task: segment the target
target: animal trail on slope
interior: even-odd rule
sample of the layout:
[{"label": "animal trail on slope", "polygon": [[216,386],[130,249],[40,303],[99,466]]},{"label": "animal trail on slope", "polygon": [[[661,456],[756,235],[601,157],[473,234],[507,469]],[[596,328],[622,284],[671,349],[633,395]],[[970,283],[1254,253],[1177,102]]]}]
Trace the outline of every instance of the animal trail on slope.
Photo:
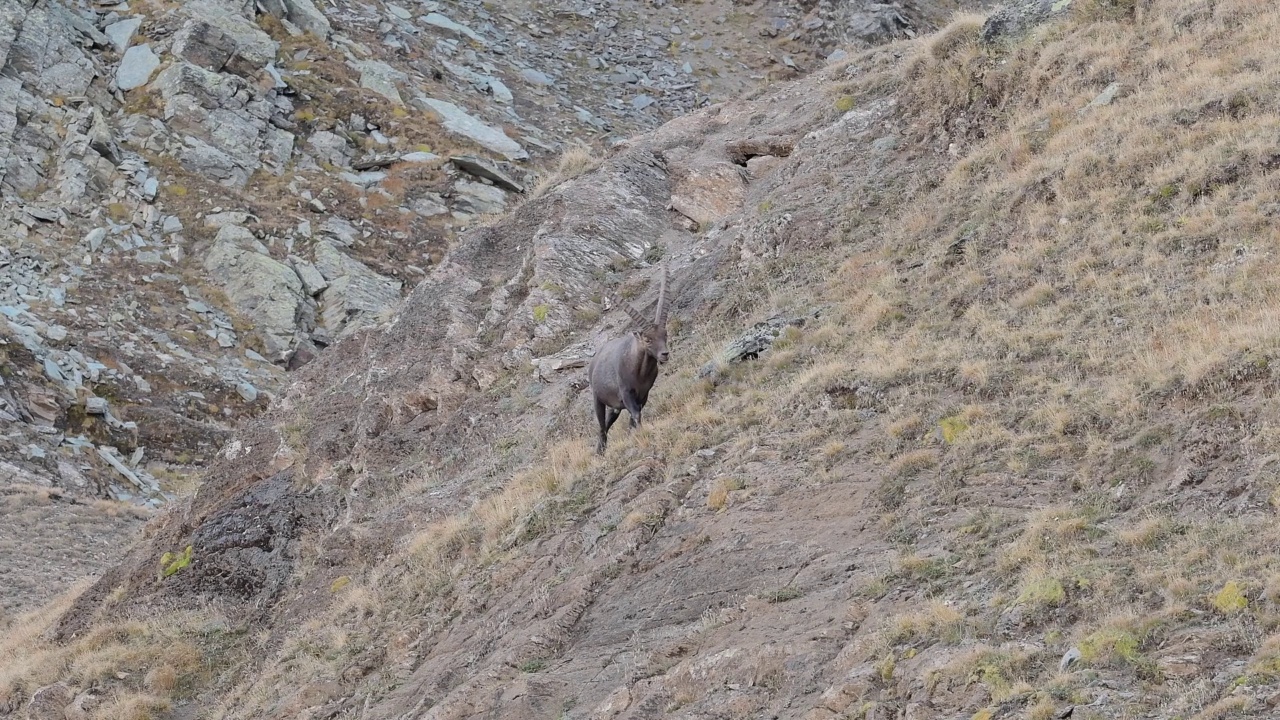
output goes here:
[{"label": "animal trail on slope", "polygon": [[608,341],[595,355],[588,367],[588,375],[594,398],[594,407],[599,426],[598,454],[604,454],[609,430],[624,409],[628,411],[631,429],[642,425],[642,413],[650,391],[656,380],[660,366],[668,361],[667,334],[666,290],[669,268],[664,264],[655,315],[652,322],[628,303],[621,303],[638,328],[627,335]]}]

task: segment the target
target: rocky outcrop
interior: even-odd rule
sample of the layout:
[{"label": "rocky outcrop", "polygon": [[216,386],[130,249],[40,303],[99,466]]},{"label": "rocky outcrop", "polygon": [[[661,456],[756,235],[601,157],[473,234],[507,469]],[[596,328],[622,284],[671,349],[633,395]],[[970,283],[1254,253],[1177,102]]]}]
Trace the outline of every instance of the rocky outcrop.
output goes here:
[{"label": "rocky outcrop", "polygon": [[313,275],[308,285],[317,289],[322,305],[322,324],[332,338],[340,338],[366,326],[387,318],[401,301],[401,283],[378,274],[363,264],[349,257],[330,242],[322,241],[316,244],[314,269],[323,281],[321,286]]},{"label": "rocky outcrop", "polygon": [[228,224],[219,231],[212,247],[203,261],[203,267],[210,277],[223,291],[236,312],[250,322],[262,344],[262,355],[275,362],[285,362],[300,340],[300,335],[310,329],[302,283],[292,268],[270,257],[265,247],[244,227]]}]

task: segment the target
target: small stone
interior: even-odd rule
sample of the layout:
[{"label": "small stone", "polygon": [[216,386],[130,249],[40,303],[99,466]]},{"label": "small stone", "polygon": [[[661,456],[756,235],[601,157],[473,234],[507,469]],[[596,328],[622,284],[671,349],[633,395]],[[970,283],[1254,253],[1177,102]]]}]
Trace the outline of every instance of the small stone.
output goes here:
[{"label": "small stone", "polygon": [[258,398],[258,390],[251,384],[247,382],[242,382],[237,385],[236,390],[239,395],[247,402],[252,403]]},{"label": "small stone", "polygon": [[179,232],[183,229],[183,225],[179,217],[170,215],[163,220],[162,231],[165,235],[171,235]]},{"label": "small stone", "polygon": [[128,48],[133,36],[142,23],[141,18],[130,18],[107,25],[103,31],[118,51],[123,53]]},{"label": "small stone", "polygon": [[634,97],[631,104],[636,110],[642,110],[654,104],[655,100],[650,96],[642,94]]},{"label": "small stone", "polygon": [[159,184],[158,178],[150,177],[143,184],[142,192],[144,199],[149,202],[154,200],[158,192]]},{"label": "small stone", "polygon": [[267,363],[268,361],[265,357],[251,349],[246,348],[244,352],[246,358],[258,362]]},{"label": "small stone", "polygon": [[56,362],[49,358],[45,358],[43,361],[43,366],[45,374],[49,379],[57,382],[61,382],[65,379],[59,367]]},{"label": "small stone", "polygon": [[552,78],[541,72],[530,68],[526,68],[521,71],[521,75],[523,79],[533,85],[545,86],[549,86],[553,84]]},{"label": "small stone", "polygon": [[227,332],[221,332],[216,336],[216,341],[221,348],[230,348],[235,346],[235,341]]},{"label": "small stone", "polygon": [[91,252],[96,252],[107,235],[107,230],[104,228],[96,228],[85,235],[84,241],[89,245]]},{"label": "small stone", "polygon": [[1080,650],[1075,647],[1071,647],[1062,657],[1059,664],[1060,672],[1064,672],[1073,664],[1081,659],[1082,655]]},{"label": "small stone", "polygon": [[86,398],[84,405],[84,412],[89,415],[101,416],[106,414],[108,409],[108,403],[106,399],[94,396]]},{"label": "small stone", "polygon": [[415,151],[400,156],[400,160],[404,162],[417,163],[427,163],[436,161],[441,159],[441,156],[430,152],[420,151]]},{"label": "small stone", "polygon": [[204,303],[196,300],[189,300],[186,308],[196,313],[205,314],[212,312],[211,308]]},{"label": "small stone", "polygon": [[116,72],[116,85],[122,92],[143,86],[149,81],[151,76],[160,64],[160,60],[151,49],[149,44],[130,47],[125,53]]},{"label": "small stone", "polygon": [[387,9],[390,14],[396,17],[404,20],[408,20],[412,18],[412,14],[406,9],[397,5],[388,4]]}]

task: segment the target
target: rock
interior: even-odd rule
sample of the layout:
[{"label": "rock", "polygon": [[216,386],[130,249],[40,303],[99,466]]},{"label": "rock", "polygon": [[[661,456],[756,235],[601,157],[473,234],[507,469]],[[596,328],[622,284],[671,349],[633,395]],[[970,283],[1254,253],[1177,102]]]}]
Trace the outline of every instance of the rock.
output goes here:
[{"label": "rock", "polygon": [[32,695],[26,709],[26,719],[31,720],[64,720],[65,715],[64,709],[74,701],[74,694],[63,682],[37,689]]},{"label": "rock", "polygon": [[388,12],[392,15],[403,20],[408,20],[412,18],[412,15],[409,10],[394,4],[388,4],[386,7]]},{"label": "rock", "polygon": [[543,86],[548,86],[553,85],[553,80],[545,74],[539,71],[529,68],[521,69],[521,77],[527,82],[534,85]]},{"label": "rock", "polygon": [[529,157],[527,152],[500,129],[491,126],[470,115],[454,104],[444,101],[420,96],[417,101],[426,108],[432,110],[441,116],[446,130],[464,137],[487,149],[500,154],[511,160],[521,160]]},{"label": "rock", "polygon": [[236,390],[240,397],[250,404],[258,398],[258,391],[256,387],[250,383],[246,382],[241,382],[236,386]]},{"label": "rock", "polygon": [[183,225],[181,219],[176,216],[170,215],[171,216],[166,216],[162,224],[162,232],[166,235],[171,235],[183,231]]},{"label": "rock", "polygon": [[1071,0],[1013,0],[997,9],[988,16],[980,31],[980,40],[985,43],[992,43],[1001,38],[1015,38],[1025,33],[1032,28],[1053,18],[1065,14],[1071,6]]},{"label": "rock", "polygon": [[277,362],[284,362],[297,341],[303,312],[303,287],[298,275],[290,268],[256,249],[257,241],[249,231],[237,225],[227,225],[219,230],[212,248],[202,264],[210,278],[222,288],[235,311],[253,323],[256,333],[260,336],[266,356]]},{"label": "rock", "polygon": [[706,228],[740,209],[745,198],[747,184],[744,169],[740,166],[726,161],[702,166],[685,174],[676,184],[672,191],[671,204],[674,209],[697,223],[699,228]]},{"label": "rock", "polygon": [[494,165],[480,158],[469,156],[450,156],[450,162],[461,170],[474,176],[490,180],[497,186],[503,189],[518,193],[524,193],[524,187],[501,171]]},{"label": "rock", "polygon": [[376,322],[378,318],[394,309],[400,302],[401,283],[378,274],[360,262],[346,255],[333,245],[322,241],[315,247],[315,266],[328,282],[330,286],[321,293],[323,326],[335,337],[341,337],[359,328]]},{"label": "rock", "polygon": [[347,167],[353,151],[346,139],[334,133],[327,131],[319,131],[308,137],[307,144],[318,161],[324,162],[340,167]]},{"label": "rock", "polygon": [[642,110],[654,104],[655,100],[649,95],[641,94],[632,99],[631,104],[637,110]]},{"label": "rock", "polygon": [[480,183],[465,181],[460,181],[453,186],[456,194],[454,206],[457,210],[477,215],[498,214],[505,211],[505,193],[497,187]]},{"label": "rock", "polygon": [[300,257],[291,255],[288,259],[292,267],[299,277],[307,294],[314,297],[327,288],[329,284],[314,264]]},{"label": "rock", "polygon": [[1076,647],[1072,647],[1065,653],[1060,660],[1059,667],[1059,672],[1066,672],[1073,664],[1081,659],[1082,655],[1080,650]]},{"label": "rock", "polygon": [[84,241],[89,247],[91,252],[96,252],[107,235],[107,230],[104,228],[96,228],[85,235]]},{"label": "rock", "polygon": [[1120,82],[1112,82],[1082,110],[1082,112],[1091,109],[1108,105],[1112,103],[1121,94],[1124,87]]},{"label": "rock", "polygon": [[420,19],[427,24],[442,29],[459,36],[463,36],[482,44],[486,44],[484,40],[470,28],[464,25],[457,23],[445,16],[437,12],[432,12]]},{"label": "rock", "polygon": [[332,31],[331,25],[323,12],[317,9],[312,0],[283,0],[286,7],[286,16],[289,21],[305,32],[309,32],[323,40],[328,38]]},{"label": "rock", "polygon": [[745,333],[727,345],[717,358],[703,365],[697,372],[698,377],[702,378],[715,376],[722,365],[736,363],[749,359],[754,359],[770,348],[775,339],[789,326],[802,327],[810,320],[819,316],[820,311],[813,311],[806,315],[789,317],[779,315],[755,324]]},{"label": "rock", "polygon": [[140,18],[128,18],[106,26],[103,31],[117,51],[124,52],[128,47],[134,35],[143,22]]},{"label": "rock", "polygon": [[400,160],[404,162],[417,163],[428,163],[443,159],[440,156],[430,152],[420,151],[415,151],[400,156]]},{"label": "rock", "polygon": [[238,49],[234,39],[216,27],[203,22],[185,25],[175,37],[173,49],[175,54],[194,64],[214,72],[221,72]]},{"label": "rock", "polygon": [[361,73],[360,83],[362,87],[373,91],[399,105],[404,105],[398,90],[398,84],[409,81],[408,75],[381,61],[366,60],[349,63]]},{"label": "rock", "polygon": [[116,85],[123,92],[143,86],[149,81],[151,76],[160,64],[160,60],[152,51],[148,43],[128,48],[125,52],[116,73]]}]

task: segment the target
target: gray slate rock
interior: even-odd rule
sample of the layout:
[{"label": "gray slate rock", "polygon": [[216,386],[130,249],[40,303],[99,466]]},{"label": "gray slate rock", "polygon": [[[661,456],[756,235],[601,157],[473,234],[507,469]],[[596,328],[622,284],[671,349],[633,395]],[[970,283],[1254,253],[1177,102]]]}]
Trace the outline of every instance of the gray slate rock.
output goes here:
[{"label": "gray slate rock", "polygon": [[447,31],[456,35],[468,38],[482,44],[486,44],[483,38],[470,28],[462,24],[455,22],[446,16],[436,12],[432,12],[421,19],[424,23]]},{"label": "gray slate rock", "polygon": [[140,18],[129,18],[110,24],[104,28],[104,33],[119,52],[124,52],[129,46],[134,35],[143,22]]},{"label": "gray slate rock", "polygon": [[321,317],[324,328],[337,339],[360,328],[372,324],[399,305],[401,285],[399,281],[382,276],[358,261],[346,255],[333,244],[321,241],[315,246],[315,266],[328,282],[330,286],[321,293],[322,308]]},{"label": "gray slate rock", "polygon": [[408,81],[408,75],[381,61],[366,60],[349,63],[361,73],[360,83],[362,87],[373,91],[399,105],[404,105],[397,85]]},{"label": "gray slate rock", "polygon": [[236,312],[252,322],[262,341],[266,355],[274,361],[284,362],[298,339],[304,303],[303,287],[298,275],[288,266],[277,261],[256,249],[259,244],[248,229],[235,225],[228,225],[219,230],[211,250],[202,264],[211,279],[221,287]]},{"label": "gray slate rock", "polygon": [[806,315],[798,316],[775,316],[752,326],[748,331],[727,345],[717,358],[703,365],[697,372],[699,378],[714,377],[722,366],[756,358],[771,347],[776,338],[788,327],[802,327],[810,320],[818,316],[821,312],[816,310]]},{"label": "gray slate rock", "polygon": [[472,214],[477,214],[481,215],[502,213],[506,208],[506,203],[505,193],[499,188],[489,185],[464,180],[455,184],[454,189],[456,196],[454,205],[455,209]]},{"label": "gray slate rock", "polygon": [[151,49],[148,43],[131,47],[124,53],[116,74],[116,83],[120,90],[126,91],[143,86],[149,81],[151,76],[160,65],[160,60]]},{"label": "gray slate rock", "polygon": [[319,10],[311,0],[283,0],[286,7],[286,18],[304,32],[308,32],[322,39],[327,39],[332,31],[331,25],[324,13]]},{"label": "gray slate rock", "polygon": [[452,156],[449,161],[463,171],[477,177],[490,180],[498,187],[512,192],[521,193],[525,192],[523,186],[504,173],[491,163],[477,157],[469,156]]},{"label": "gray slate rock", "polygon": [[1013,39],[1022,35],[1032,28],[1053,18],[1065,14],[1070,8],[1072,0],[1012,0],[994,11],[987,18],[980,32],[980,39],[986,43],[992,43],[1002,38]]},{"label": "gray slate rock", "polygon": [[426,97],[419,97],[418,102],[426,108],[434,111],[442,116],[445,129],[455,134],[465,137],[483,147],[504,156],[510,160],[528,159],[529,155],[518,143],[505,134],[501,129],[491,126],[472,116],[453,103]]}]

